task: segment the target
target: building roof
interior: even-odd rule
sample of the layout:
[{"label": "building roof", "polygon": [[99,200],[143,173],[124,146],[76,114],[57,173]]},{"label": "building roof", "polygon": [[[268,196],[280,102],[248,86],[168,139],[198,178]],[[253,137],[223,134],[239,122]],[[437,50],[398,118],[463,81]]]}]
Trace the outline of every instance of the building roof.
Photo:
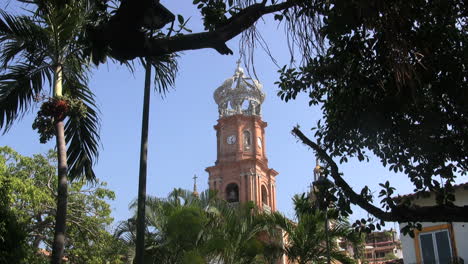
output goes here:
[{"label": "building roof", "polygon": [[[429,197],[431,192],[429,191],[419,191],[421,192],[417,192],[409,194],[403,195],[399,195],[393,198],[393,199],[398,201],[404,199],[409,199],[413,200],[421,197],[424,198],[425,198]],[[455,189],[459,189],[463,188],[464,190],[468,190],[468,182],[465,183],[457,184],[452,187]]]}]

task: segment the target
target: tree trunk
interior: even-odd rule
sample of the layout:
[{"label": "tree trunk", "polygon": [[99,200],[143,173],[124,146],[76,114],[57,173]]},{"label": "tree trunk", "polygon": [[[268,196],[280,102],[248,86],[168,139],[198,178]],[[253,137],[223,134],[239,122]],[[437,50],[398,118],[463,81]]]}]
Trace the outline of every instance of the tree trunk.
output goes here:
[{"label": "tree trunk", "polygon": [[145,209],[146,191],[147,169],[147,159],[148,137],[149,115],[150,98],[151,78],[151,65],[147,58],[145,68],[145,82],[144,95],[142,119],[141,144],[140,155],[139,183],[138,194],[137,223],[136,246],[136,264],[144,264],[145,238]]},{"label": "tree trunk", "polygon": [[[58,161],[58,178],[57,201],[56,221],[55,228],[54,241],[52,247],[52,253],[51,264],[60,264],[62,260],[65,243],[66,216],[67,206],[67,153],[64,128],[64,120],[60,120],[55,122],[56,136],[56,141]],[[57,65],[55,70],[54,91],[54,97],[62,96],[62,65]]]},{"label": "tree trunk", "polygon": [[331,264],[330,248],[329,233],[329,227],[328,212],[328,208],[329,207],[325,208],[325,226],[326,244],[326,250],[327,264]]}]

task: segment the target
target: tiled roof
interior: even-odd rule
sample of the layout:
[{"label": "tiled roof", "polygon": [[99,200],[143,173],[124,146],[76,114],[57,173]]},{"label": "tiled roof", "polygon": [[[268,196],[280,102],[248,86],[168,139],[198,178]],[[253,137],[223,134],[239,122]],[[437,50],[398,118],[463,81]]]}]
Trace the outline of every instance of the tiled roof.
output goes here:
[{"label": "tiled roof", "polygon": [[[418,192],[404,195],[399,195],[393,198],[395,200],[400,200],[404,198],[414,199],[416,198],[420,198],[417,196],[421,196],[424,198],[428,197],[430,193],[430,191],[422,191]],[[457,184],[453,186],[454,189],[458,189],[462,188],[466,190],[468,190],[468,182],[465,183]]]}]

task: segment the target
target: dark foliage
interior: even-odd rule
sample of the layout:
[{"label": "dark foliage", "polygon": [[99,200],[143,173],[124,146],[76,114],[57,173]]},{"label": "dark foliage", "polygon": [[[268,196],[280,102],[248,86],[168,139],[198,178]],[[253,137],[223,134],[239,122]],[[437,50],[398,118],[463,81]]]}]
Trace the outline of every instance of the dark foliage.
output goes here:
[{"label": "dark foliage", "polygon": [[[468,169],[468,54],[467,50],[468,40],[467,28],[468,6],[460,0],[438,1],[323,1],[313,1],[311,7],[323,21],[319,32],[327,40],[324,52],[314,57],[305,58],[304,66],[297,68],[282,68],[279,84],[280,89],[279,96],[286,101],[295,99],[298,94],[304,92],[310,96],[310,105],[320,105],[323,111],[323,116],[314,129],[317,142],[332,157],[338,157],[344,163],[351,157],[356,157],[360,162],[367,159],[366,151],[372,151],[389,170],[404,172],[414,184],[414,191],[432,190],[436,192],[438,204],[451,205],[455,198],[451,191],[455,178],[466,173]],[[394,206],[391,186],[383,185],[384,209]]]}]

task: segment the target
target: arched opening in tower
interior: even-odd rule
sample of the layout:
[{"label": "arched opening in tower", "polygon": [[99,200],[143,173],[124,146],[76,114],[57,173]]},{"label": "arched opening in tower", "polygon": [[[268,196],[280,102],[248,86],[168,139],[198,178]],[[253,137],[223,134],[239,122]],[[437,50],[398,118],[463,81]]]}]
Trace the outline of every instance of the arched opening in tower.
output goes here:
[{"label": "arched opening in tower", "polygon": [[267,206],[269,205],[268,200],[268,194],[265,186],[263,185],[262,184],[261,191],[262,203],[263,205],[267,205]]},{"label": "arched opening in tower", "polygon": [[226,199],[229,203],[238,202],[239,202],[239,188],[237,184],[235,183],[231,183],[226,186]]}]

